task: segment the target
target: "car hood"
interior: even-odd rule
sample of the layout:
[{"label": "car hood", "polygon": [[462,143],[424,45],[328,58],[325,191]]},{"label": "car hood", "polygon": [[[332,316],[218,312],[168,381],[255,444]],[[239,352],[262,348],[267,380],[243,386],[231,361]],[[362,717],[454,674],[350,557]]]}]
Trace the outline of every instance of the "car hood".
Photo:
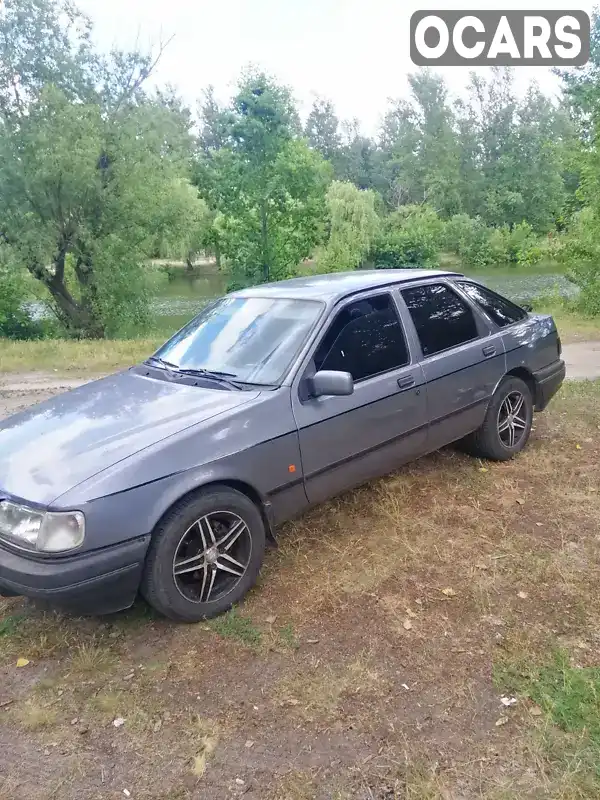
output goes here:
[{"label": "car hood", "polygon": [[152,377],[132,371],[126,371],[85,385],[32,407],[0,422],[0,492],[35,503],[47,505],[83,481],[124,459],[185,429],[232,410],[256,398],[259,393],[248,391],[228,391],[197,386]]}]

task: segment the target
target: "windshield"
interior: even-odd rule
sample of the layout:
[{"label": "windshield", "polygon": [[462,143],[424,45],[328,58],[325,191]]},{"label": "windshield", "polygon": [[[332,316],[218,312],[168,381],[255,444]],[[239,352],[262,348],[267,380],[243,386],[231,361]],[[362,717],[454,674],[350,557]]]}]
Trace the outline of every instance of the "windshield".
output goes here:
[{"label": "windshield", "polygon": [[282,379],[305,338],[320,314],[323,306],[319,301],[248,297],[223,297],[205,309],[157,351],[154,356],[170,363],[181,369],[207,370],[227,373],[243,382],[262,384],[276,384]]}]

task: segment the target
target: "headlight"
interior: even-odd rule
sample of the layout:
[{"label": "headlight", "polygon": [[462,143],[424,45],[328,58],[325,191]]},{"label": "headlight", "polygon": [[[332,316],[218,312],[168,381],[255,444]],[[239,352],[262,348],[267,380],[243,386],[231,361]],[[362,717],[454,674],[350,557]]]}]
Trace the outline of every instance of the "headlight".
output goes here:
[{"label": "headlight", "polygon": [[79,546],[83,541],[85,533],[85,517],[80,511],[66,512],[41,512],[7,501],[1,501],[0,506],[0,535],[43,552],[61,552],[73,549]]}]

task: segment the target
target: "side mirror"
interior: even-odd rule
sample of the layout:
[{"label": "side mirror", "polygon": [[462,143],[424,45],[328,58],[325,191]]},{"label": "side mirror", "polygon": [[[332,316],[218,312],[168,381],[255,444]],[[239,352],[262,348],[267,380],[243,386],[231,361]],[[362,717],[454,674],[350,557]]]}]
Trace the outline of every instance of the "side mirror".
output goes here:
[{"label": "side mirror", "polygon": [[310,381],[311,397],[330,396],[347,396],[352,394],[354,390],[354,385],[352,376],[349,372],[323,370],[316,372]]}]

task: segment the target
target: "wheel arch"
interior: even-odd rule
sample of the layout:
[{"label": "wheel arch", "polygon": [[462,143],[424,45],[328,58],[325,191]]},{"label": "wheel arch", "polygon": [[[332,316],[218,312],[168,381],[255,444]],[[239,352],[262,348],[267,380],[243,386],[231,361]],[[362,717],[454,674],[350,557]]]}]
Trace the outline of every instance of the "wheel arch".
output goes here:
[{"label": "wheel arch", "polygon": [[276,539],[270,504],[255,487],[243,480],[230,478],[223,478],[203,482],[185,491],[165,508],[154,526],[153,530],[157,528],[165,517],[176,506],[185,502],[204,491],[221,487],[235,490],[246,496],[258,509],[264,522],[267,539],[272,545],[276,545]]},{"label": "wheel arch", "polygon": [[531,371],[525,367],[519,366],[512,369],[507,373],[505,377],[516,377],[524,381],[530,390],[534,407],[537,405],[537,385],[534,377]]}]

